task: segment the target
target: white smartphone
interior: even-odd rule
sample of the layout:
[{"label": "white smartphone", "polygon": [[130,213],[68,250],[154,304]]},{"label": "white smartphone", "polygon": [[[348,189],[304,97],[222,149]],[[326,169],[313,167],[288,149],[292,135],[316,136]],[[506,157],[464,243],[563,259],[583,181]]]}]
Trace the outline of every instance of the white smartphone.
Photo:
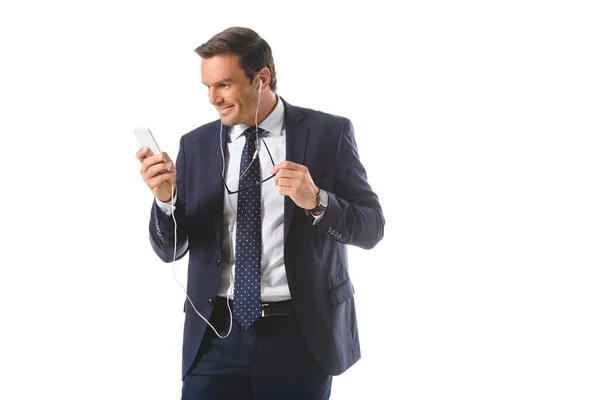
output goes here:
[{"label": "white smartphone", "polygon": [[137,127],[133,129],[133,130],[139,142],[142,147],[147,147],[151,150],[149,156],[158,154],[162,153],[152,133],[149,128],[145,127]]}]

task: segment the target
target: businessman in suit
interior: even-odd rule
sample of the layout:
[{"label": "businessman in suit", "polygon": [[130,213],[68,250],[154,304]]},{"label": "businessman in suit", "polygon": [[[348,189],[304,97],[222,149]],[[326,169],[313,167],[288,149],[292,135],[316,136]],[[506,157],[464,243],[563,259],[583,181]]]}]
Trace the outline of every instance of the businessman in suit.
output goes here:
[{"label": "businessman in suit", "polygon": [[329,399],[333,375],[341,374],[361,357],[355,313],[354,290],[348,273],[347,244],[370,249],[383,238],[384,219],[378,198],[368,183],[365,169],[360,161],[351,122],[345,118],[291,105],[276,93],[277,79],[270,47],[255,31],[235,26],[217,34],[194,51],[201,57],[201,77],[220,118],[183,135],[175,165],[166,153],[149,156],[145,147],[136,154],[142,165],[140,173],[155,197],[151,212],[150,237],[153,249],[163,261],[170,262],[189,253],[182,364],[182,399]]}]

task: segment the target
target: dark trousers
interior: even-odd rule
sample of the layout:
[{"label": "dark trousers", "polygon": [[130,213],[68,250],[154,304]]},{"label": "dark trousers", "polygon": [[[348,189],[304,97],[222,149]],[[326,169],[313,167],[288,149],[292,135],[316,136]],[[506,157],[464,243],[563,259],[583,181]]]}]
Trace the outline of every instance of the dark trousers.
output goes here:
[{"label": "dark trousers", "polygon": [[[261,318],[247,329],[243,328],[233,316],[233,325],[230,335],[224,339],[217,337],[211,328],[207,327],[201,346],[191,369],[183,380],[182,400],[311,400],[322,400],[329,399],[332,380],[332,376],[323,371],[311,355],[302,337],[296,318],[293,314],[285,316],[276,316]],[[230,316],[226,300],[218,298],[210,321],[222,337],[226,335],[230,324]]]}]

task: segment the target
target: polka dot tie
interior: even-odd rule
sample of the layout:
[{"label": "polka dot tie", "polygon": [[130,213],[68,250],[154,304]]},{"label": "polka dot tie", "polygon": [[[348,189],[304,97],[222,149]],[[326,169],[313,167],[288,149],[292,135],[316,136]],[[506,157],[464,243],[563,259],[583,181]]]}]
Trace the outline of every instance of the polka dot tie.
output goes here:
[{"label": "polka dot tie", "polygon": [[251,127],[244,132],[246,136],[246,143],[242,153],[240,168],[239,189],[251,186],[251,188],[238,192],[237,209],[237,222],[235,256],[234,307],[233,311],[236,318],[241,325],[247,328],[260,317],[261,307],[260,289],[261,267],[261,185],[255,184],[261,180],[260,164],[258,156],[253,160],[256,149],[257,132],[262,133],[263,129]]}]

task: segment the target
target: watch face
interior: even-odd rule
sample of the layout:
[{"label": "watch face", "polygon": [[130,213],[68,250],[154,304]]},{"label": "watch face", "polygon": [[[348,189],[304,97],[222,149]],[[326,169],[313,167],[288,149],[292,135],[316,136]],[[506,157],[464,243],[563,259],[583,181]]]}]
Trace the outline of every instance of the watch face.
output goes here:
[{"label": "watch face", "polygon": [[327,207],[328,203],[328,195],[326,191],[320,189],[319,194],[320,205]]}]

